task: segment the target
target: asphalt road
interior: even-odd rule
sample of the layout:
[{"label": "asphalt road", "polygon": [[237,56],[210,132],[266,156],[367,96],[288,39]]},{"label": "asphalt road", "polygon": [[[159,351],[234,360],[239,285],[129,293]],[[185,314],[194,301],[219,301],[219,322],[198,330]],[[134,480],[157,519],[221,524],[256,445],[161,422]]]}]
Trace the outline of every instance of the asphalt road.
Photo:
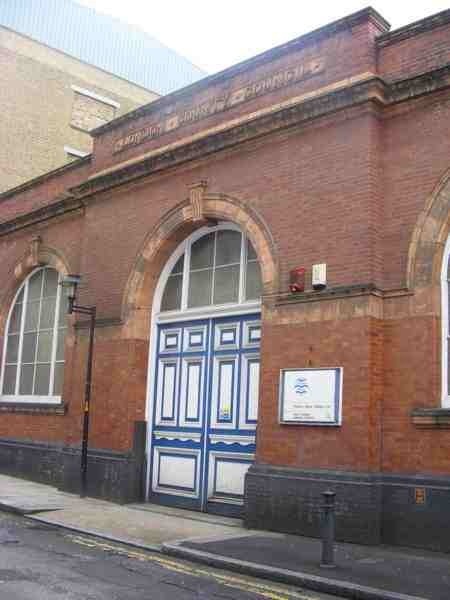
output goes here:
[{"label": "asphalt road", "polygon": [[214,600],[256,600],[262,598],[274,600],[331,600],[336,597],[307,591],[210,568],[171,558],[72,533],[8,514],[0,513],[0,600],[191,600],[195,599]]}]

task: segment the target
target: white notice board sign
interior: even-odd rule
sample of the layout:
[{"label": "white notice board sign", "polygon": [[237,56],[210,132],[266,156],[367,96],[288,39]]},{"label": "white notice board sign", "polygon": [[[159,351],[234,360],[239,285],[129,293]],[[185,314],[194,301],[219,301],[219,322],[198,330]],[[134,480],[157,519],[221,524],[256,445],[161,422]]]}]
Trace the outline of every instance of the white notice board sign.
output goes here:
[{"label": "white notice board sign", "polygon": [[336,426],[341,424],[342,406],[343,367],[334,368],[316,368],[282,369],[280,373],[279,411],[280,423],[289,423],[313,425],[323,425]]}]

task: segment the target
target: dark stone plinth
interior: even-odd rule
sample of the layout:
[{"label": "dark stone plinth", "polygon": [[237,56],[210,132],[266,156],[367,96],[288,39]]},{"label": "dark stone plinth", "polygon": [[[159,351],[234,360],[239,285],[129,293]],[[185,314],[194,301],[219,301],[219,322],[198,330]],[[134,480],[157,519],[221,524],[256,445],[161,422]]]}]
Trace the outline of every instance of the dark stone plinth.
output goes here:
[{"label": "dark stone plinth", "polygon": [[[53,444],[46,444],[2,439],[0,443],[0,473],[53,485],[64,491],[72,493],[80,493],[80,448],[69,447]],[[96,497],[122,503],[142,501],[144,497],[146,422],[135,422],[133,450],[128,453],[122,453],[96,449],[90,449],[88,453],[88,496]]]},{"label": "dark stone plinth", "polygon": [[[382,502],[383,511],[382,528],[382,542],[388,544],[410,546],[445,552],[450,552],[450,477],[444,476],[409,476],[383,475]],[[417,498],[416,491],[420,492]]]},{"label": "dark stone plinth", "polygon": [[380,544],[381,498],[381,487],[378,477],[367,474],[359,474],[325,471],[306,471],[288,468],[253,465],[249,470],[246,478],[245,495],[245,523],[247,527],[299,534],[312,537],[321,537],[321,494],[328,490],[336,491],[336,540],[349,541],[368,544]]},{"label": "dark stone plinth", "polygon": [[450,476],[396,475],[317,470],[305,470],[254,464],[248,471],[245,489],[245,525],[250,528],[263,529],[320,538],[320,518],[321,494],[329,488],[336,492],[336,537],[338,541],[368,544],[386,544],[416,547],[445,552],[450,552]]}]

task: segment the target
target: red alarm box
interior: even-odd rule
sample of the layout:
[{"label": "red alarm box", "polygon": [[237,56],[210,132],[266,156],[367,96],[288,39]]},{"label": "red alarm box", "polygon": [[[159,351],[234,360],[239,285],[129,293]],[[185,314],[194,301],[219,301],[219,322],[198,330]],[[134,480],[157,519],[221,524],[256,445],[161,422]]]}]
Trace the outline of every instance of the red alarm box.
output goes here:
[{"label": "red alarm box", "polygon": [[289,288],[292,293],[304,292],[305,288],[305,277],[306,269],[302,267],[298,267],[290,271],[290,283]]}]

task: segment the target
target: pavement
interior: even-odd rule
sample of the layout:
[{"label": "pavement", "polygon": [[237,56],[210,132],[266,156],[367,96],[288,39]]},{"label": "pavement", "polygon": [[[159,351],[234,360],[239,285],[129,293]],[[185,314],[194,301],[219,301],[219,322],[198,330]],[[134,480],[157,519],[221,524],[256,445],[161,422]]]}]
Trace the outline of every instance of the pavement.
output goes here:
[{"label": "pavement", "polygon": [[35,521],[168,555],[286,584],[356,600],[450,600],[450,555],[441,553],[393,547],[335,543],[335,569],[320,568],[321,542],[317,539],[244,529],[241,520],[146,504],[118,505],[96,499],[79,497],[61,492],[52,487],[6,476],[0,474],[0,510],[15,512]]},{"label": "pavement", "polygon": [[0,512],[0,600],[266,600],[337,600],[336,596],[326,595],[261,580],[166,556],[160,553],[146,551],[80,534],[40,523],[15,515]]},{"label": "pavement", "polygon": [[149,504],[121,505],[93,498],[81,498],[75,495],[62,492],[53,487],[0,474],[0,510],[20,514],[41,522],[131,545],[155,551],[161,551],[163,543],[178,540],[182,538],[194,538],[208,536],[224,537],[235,534],[243,528],[240,520],[202,514],[193,512],[167,508]]}]

